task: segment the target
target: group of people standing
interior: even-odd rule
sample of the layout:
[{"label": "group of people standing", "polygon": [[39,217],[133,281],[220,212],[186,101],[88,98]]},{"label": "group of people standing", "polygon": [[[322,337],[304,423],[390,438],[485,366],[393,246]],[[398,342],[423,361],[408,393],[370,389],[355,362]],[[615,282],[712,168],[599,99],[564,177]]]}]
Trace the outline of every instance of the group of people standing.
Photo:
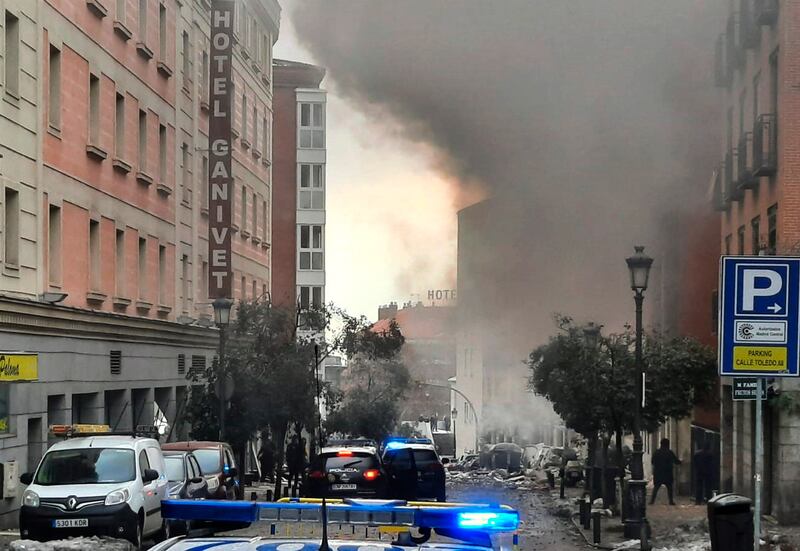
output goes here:
[{"label": "group of people standing", "polygon": [[[295,434],[286,446],[284,455],[286,471],[288,471],[288,487],[293,490],[298,490],[302,480],[302,476],[307,464],[306,440]],[[276,473],[276,462],[274,444],[268,437],[263,437],[261,446],[258,456],[261,469],[261,482],[267,481],[272,482]],[[283,465],[281,465],[279,476],[282,476],[284,472]]]},{"label": "group of people standing", "polygon": [[[670,505],[675,505],[673,493],[674,477],[674,467],[683,463],[670,448],[670,440],[665,438],[661,440],[659,449],[653,453],[652,459],[654,486],[650,504],[654,503],[661,485],[666,486]],[[706,441],[701,448],[696,451],[693,458],[693,463],[695,479],[695,502],[699,505],[711,498],[715,479],[714,475],[715,461],[710,442]]]}]

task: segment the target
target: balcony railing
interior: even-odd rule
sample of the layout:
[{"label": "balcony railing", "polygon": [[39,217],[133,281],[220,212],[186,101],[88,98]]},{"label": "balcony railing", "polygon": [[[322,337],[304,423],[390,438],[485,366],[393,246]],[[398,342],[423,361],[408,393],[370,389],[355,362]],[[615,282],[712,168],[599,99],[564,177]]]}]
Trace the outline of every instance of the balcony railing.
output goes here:
[{"label": "balcony railing", "polygon": [[777,120],[775,114],[764,114],[757,117],[753,133],[753,157],[752,161],[753,175],[757,177],[773,175],[777,169]]},{"label": "balcony railing", "polygon": [[723,187],[723,164],[720,164],[714,171],[712,178],[713,178],[712,185],[712,205],[715,211],[723,211],[727,210],[729,203],[726,198]]},{"label": "balcony railing", "polygon": [[736,177],[737,187],[741,190],[753,188],[758,184],[758,180],[753,174],[753,132],[745,132],[742,136],[739,142],[737,150],[737,166]]},{"label": "balcony railing", "polygon": [[771,26],[776,23],[778,15],[778,0],[754,0],[753,12],[754,14],[754,20],[760,25],[766,25]]},{"label": "balcony railing", "polygon": [[725,191],[725,200],[729,202],[742,200],[743,196],[743,192],[738,188],[735,176],[735,172],[737,164],[737,151],[735,148],[732,150],[727,152],[723,164],[723,187]]}]

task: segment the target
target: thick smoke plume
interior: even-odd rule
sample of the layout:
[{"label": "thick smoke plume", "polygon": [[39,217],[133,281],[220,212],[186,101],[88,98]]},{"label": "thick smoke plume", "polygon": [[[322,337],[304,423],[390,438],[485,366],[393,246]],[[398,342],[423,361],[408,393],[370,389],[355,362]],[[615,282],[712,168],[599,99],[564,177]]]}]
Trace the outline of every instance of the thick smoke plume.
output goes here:
[{"label": "thick smoke plume", "polygon": [[[553,331],[552,312],[564,312],[618,326],[632,317],[632,304],[624,259],[640,241],[654,250],[666,214],[706,202],[706,186],[717,155],[718,123],[711,78],[713,39],[723,23],[725,0],[301,0],[291,14],[300,39],[326,68],[338,91],[377,117],[389,116],[400,122],[409,138],[430,144],[440,152],[442,168],[459,188],[473,193],[476,183],[491,199],[484,226],[469,245],[477,259],[474,292],[480,294],[481,311],[504,336],[512,336],[519,359]],[[667,237],[680,240],[680,231]],[[460,301],[469,300],[460,288]]]}]

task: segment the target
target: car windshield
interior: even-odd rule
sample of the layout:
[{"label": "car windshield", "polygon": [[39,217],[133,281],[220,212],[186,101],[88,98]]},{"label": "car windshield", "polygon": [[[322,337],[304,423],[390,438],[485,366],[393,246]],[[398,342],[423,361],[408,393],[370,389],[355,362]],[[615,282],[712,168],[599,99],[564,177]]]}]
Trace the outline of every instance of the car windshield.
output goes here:
[{"label": "car windshield", "polygon": [[328,471],[340,469],[354,469],[360,471],[377,467],[377,460],[373,455],[355,453],[352,455],[346,456],[330,455],[322,457],[325,462],[324,469]]},{"label": "car windshield", "polygon": [[184,481],[184,473],[183,456],[165,456],[166,475],[169,481]]},{"label": "car windshield", "polygon": [[218,449],[197,449],[192,451],[196,457],[200,465],[201,470],[203,474],[213,474],[221,472],[220,453]]},{"label": "car windshield", "polygon": [[90,484],[117,483],[130,481],[135,479],[135,458],[133,450],[128,449],[102,448],[85,448],[81,449],[59,450],[46,453],[35,479],[35,484],[46,485]]}]

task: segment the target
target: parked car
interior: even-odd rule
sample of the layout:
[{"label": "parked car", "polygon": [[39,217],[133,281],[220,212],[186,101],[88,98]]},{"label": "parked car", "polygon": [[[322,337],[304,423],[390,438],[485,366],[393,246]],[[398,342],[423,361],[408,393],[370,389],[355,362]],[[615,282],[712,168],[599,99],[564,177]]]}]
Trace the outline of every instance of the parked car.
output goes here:
[{"label": "parked car", "polygon": [[[164,455],[167,477],[169,484],[168,495],[169,499],[201,499],[208,498],[208,483],[203,475],[196,457],[192,452],[176,451],[164,451]],[[174,521],[168,521],[171,525],[171,533],[176,534],[187,534],[192,527],[189,521]]]},{"label": "parked car", "polygon": [[162,444],[163,451],[191,451],[198,461],[202,474],[207,481],[209,499],[225,499],[234,500],[243,498],[243,490],[239,478],[239,473],[232,449],[228,443],[209,441],[186,441]]},{"label": "parked car", "polygon": [[385,447],[382,460],[389,479],[388,492],[388,497],[394,499],[416,500],[421,499],[434,499],[442,502],[446,501],[445,476],[444,467],[437,453],[433,444],[416,443],[399,441],[390,441]]},{"label": "parked car", "polygon": [[161,539],[170,537],[170,526],[161,517],[161,501],[167,497],[168,484],[163,456],[157,440],[136,434],[110,434],[110,429],[104,425],[84,425],[73,427],[66,425],[54,425],[50,431],[57,436],[64,436],[65,440],[56,443],[48,449],[34,472],[22,474],[20,482],[28,487],[23,491],[19,519],[21,538],[44,541],[80,535],[103,535],[127,539],[139,550],[145,538],[154,537]]},{"label": "parked car", "polygon": [[302,494],[306,497],[347,497],[382,498],[386,496],[387,478],[375,448],[369,447],[360,448],[352,447],[326,447],[313,460],[303,483]]}]

